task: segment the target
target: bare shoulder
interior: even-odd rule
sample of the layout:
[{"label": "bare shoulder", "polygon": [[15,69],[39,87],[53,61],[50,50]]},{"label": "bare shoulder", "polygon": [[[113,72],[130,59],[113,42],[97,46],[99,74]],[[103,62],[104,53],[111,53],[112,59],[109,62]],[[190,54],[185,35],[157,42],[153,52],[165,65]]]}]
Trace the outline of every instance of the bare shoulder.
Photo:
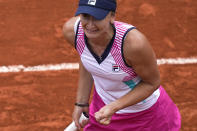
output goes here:
[{"label": "bare shoulder", "polygon": [[160,83],[160,77],[155,54],[149,42],[145,36],[142,33],[135,29],[136,30],[131,30],[127,35],[124,42],[123,51],[124,56],[126,61],[128,65],[132,66],[132,67],[135,71],[141,78],[143,81],[149,83],[149,84],[154,85],[155,89],[157,88]]},{"label": "bare shoulder", "polygon": [[137,62],[138,64],[138,60],[145,60],[149,58],[149,59],[154,57],[154,52],[148,40],[145,35],[136,29],[132,30],[127,34],[127,35],[124,42],[124,53],[126,60],[128,63],[128,64],[132,65],[132,64]]},{"label": "bare shoulder", "polygon": [[148,46],[150,49],[150,44],[145,35],[136,29],[132,30],[128,33],[124,42],[125,43],[124,46],[128,47],[125,49],[128,49],[128,51],[131,51],[135,53],[139,51],[143,51],[147,49]]},{"label": "bare shoulder", "polygon": [[76,20],[80,17],[74,17],[70,18],[67,22],[64,23],[63,28],[63,34],[65,38],[70,44],[74,45],[75,38],[75,34],[74,27]]}]

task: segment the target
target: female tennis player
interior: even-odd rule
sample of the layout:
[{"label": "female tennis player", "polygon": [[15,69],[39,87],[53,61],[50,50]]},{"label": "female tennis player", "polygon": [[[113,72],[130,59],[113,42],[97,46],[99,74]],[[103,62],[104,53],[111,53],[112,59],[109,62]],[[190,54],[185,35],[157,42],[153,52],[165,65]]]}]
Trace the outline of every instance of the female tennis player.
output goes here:
[{"label": "female tennis player", "polygon": [[[76,16],[68,20],[65,24],[63,28],[64,35],[68,42],[75,47],[80,57],[79,82],[78,86],[77,97],[73,114],[73,119],[78,129],[84,127],[84,131],[179,131],[181,126],[179,110],[168,95],[164,89],[160,84],[160,76],[154,52],[147,38],[133,25],[115,20],[115,15],[117,4],[115,0],[80,0],[78,8],[76,12]],[[79,119],[82,112],[89,114],[89,122],[84,122],[79,125]],[[89,107],[91,89],[94,84],[94,94]]]}]

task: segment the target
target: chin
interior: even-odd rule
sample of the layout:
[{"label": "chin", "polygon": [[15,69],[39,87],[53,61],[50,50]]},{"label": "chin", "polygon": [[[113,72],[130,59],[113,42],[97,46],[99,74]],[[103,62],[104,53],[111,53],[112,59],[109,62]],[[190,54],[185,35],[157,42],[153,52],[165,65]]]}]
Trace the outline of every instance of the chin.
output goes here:
[{"label": "chin", "polygon": [[99,37],[99,33],[91,33],[85,32],[85,33],[88,39],[89,38],[93,38],[91,39],[98,38]]}]

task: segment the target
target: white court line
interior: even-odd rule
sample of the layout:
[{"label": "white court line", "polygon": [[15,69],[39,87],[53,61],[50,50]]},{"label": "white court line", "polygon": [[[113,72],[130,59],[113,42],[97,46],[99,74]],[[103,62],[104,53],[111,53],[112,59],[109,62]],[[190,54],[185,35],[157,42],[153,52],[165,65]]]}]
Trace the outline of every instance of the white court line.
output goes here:
[{"label": "white court line", "polygon": [[[0,73],[17,72],[28,72],[45,71],[50,71],[67,70],[74,70],[79,69],[79,64],[77,63],[62,63],[60,64],[49,64],[45,65],[31,66],[25,67],[24,65],[20,65],[4,66],[0,66]],[[169,64],[197,64],[197,57],[192,57],[190,58],[170,58],[166,59],[162,58],[163,59],[157,59],[157,63],[158,65]]]},{"label": "white court line", "polygon": [[157,63],[158,65],[167,64],[196,64],[197,62],[197,57],[192,57],[188,58],[172,58],[164,59],[166,58],[158,59],[157,58]]}]

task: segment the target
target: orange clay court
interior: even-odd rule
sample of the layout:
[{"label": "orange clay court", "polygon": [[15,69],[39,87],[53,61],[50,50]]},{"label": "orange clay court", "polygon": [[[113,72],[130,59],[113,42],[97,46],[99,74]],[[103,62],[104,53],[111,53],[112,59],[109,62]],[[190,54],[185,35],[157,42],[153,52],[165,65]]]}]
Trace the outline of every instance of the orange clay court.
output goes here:
[{"label": "orange clay court", "polygon": [[[64,22],[74,15],[78,0],[0,0],[0,69],[6,67],[14,65],[33,66],[49,64],[72,63],[77,63],[79,58],[75,50],[64,39],[62,33],[62,27]],[[0,72],[0,131],[62,131],[72,120],[72,115],[77,87],[78,73],[77,69],[69,70],[46,71],[16,72]],[[127,22],[135,26],[146,35],[152,45],[158,59],[165,58],[189,58],[193,57],[197,58],[197,0],[118,0],[118,8],[116,20]],[[196,95],[197,87],[197,63],[185,64],[165,64],[159,65],[161,79],[161,83],[171,97],[179,108],[182,118],[182,126],[181,131],[197,131],[197,99]]]}]

